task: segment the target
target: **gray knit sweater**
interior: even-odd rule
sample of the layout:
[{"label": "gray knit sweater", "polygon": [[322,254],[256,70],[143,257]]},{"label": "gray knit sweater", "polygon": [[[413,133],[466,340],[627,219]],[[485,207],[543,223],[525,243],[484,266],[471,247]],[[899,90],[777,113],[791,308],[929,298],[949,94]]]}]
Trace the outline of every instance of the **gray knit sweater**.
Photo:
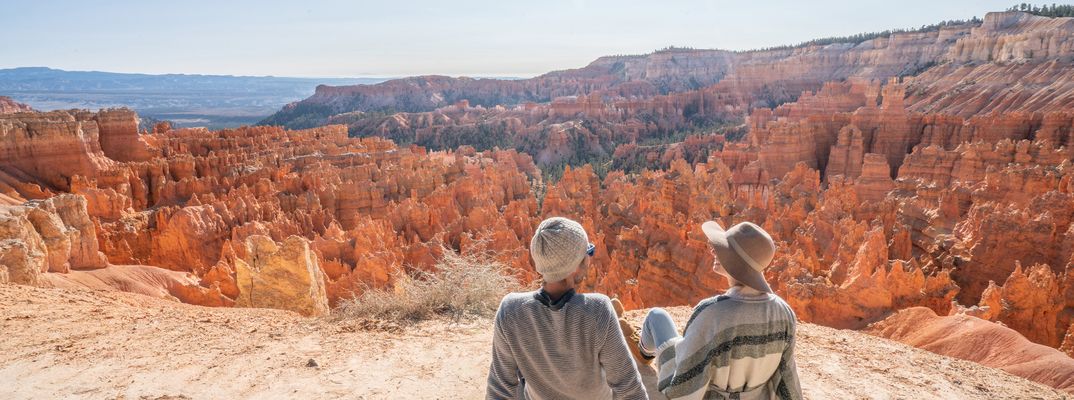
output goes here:
[{"label": "gray knit sweater", "polygon": [[558,309],[544,304],[535,297],[536,292],[510,293],[502,301],[495,319],[492,361],[488,378],[487,399],[648,399],[637,368],[629,351],[609,298],[599,294],[575,294]]}]

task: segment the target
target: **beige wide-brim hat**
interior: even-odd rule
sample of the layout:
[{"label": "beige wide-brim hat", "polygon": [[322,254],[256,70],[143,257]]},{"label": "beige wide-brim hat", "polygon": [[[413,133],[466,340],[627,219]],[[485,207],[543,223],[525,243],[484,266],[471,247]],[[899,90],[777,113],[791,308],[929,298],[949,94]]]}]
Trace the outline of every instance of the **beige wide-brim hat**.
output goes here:
[{"label": "beige wide-brim hat", "polygon": [[775,252],[775,245],[770,235],[757,225],[749,222],[742,222],[726,230],[715,221],[709,221],[702,224],[702,229],[724,269],[736,280],[754,289],[768,293],[772,292],[764,277],[763,272],[773,259]]}]

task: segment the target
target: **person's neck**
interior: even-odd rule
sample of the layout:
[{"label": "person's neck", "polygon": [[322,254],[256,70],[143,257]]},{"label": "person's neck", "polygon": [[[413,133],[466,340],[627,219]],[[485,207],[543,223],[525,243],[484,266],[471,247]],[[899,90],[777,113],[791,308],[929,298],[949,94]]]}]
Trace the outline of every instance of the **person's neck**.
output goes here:
[{"label": "person's neck", "polygon": [[741,283],[733,282],[731,287],[738,294],[748,296],[754,296],[758,295],[765,294],[765,292],[758,290]]},{"label": "person's neck", "polygon": [[575,289],[575,285],[573,279],[566,279],[561,281],[549,283],[544,283],[542,287],[552,301],[556,301],[565,294],[572,289]]}]

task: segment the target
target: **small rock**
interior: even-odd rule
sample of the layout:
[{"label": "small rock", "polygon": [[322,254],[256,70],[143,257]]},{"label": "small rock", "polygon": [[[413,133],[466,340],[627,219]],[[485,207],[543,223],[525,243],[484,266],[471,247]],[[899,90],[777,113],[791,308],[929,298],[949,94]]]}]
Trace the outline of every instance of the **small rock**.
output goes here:
[{"label": "small rock", "polygon": [[319,367],[319,364],[312,358],[307,361],[306,366],[307,367],[315,368]]}]

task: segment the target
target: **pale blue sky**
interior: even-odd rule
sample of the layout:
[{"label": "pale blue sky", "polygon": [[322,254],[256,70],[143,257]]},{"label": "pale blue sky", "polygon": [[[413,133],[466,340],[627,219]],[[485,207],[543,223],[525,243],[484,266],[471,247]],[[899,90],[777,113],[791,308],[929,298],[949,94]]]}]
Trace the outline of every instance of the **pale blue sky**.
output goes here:
[{"label": "pale blue sky", "polygon": [[802,42],[813,38],[918,26],[948,19],[964,19],[1009,7],[1015,0],[787,1],[584,1],[391,1],[387,2],[294,0],[74,1],[0,0],[0,23],[7,37],[0,42],[0,67],[43,66],[72,70],[96,70],[122,72],[303,76],[400,76],[426,74],[527,77],[552,70],[581,67],[601,55],[646,53],[668,45],[739,50]]}]

